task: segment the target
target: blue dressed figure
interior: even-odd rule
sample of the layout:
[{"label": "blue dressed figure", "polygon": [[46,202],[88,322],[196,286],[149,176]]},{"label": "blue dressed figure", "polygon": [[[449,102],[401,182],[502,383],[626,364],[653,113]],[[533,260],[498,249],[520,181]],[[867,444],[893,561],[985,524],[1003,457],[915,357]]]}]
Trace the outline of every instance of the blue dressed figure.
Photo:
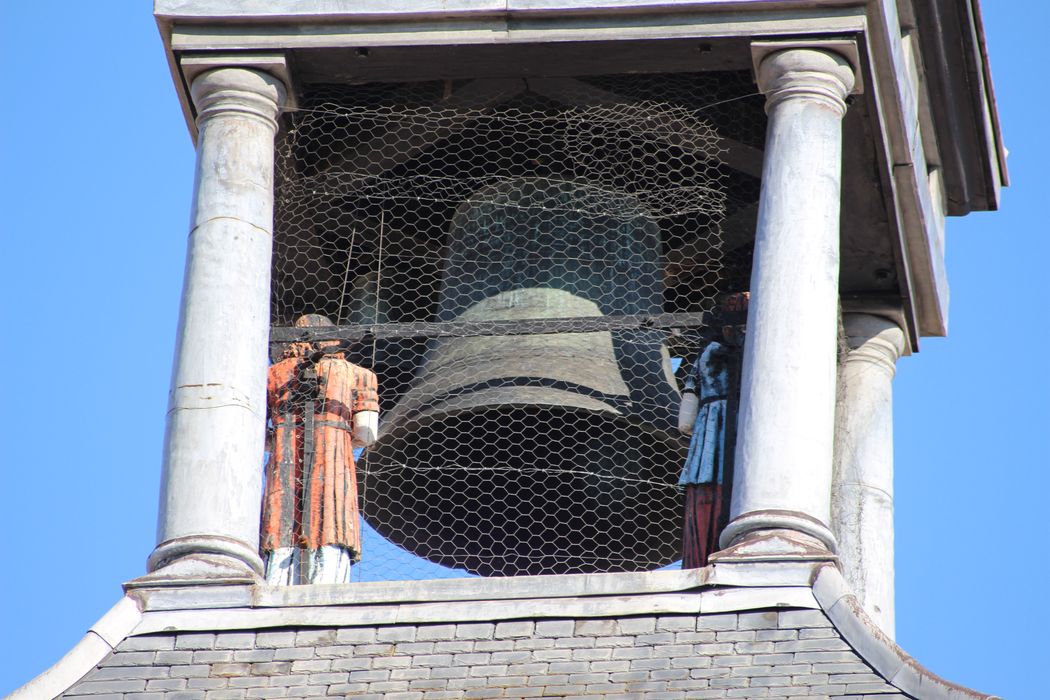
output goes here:
[{"label": "blue dressed figure", "polygon": [[684,383],[683,396],[679,414],[679,428],[684,434],[691,435],[689,450],[679,482],[685,489],[685,502],[682,544],[682,568],[698,568],[706,565],[708,557],[716,549],[722,511],[726,445],[727,401],[729,386],[729,347],[718,342],[711,342],[698,357]]}]

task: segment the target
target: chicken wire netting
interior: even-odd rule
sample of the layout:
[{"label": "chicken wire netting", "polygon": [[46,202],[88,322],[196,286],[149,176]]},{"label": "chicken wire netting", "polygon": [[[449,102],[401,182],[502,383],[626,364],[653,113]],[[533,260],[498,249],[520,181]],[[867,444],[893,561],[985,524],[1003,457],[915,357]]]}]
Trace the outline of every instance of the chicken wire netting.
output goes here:
[{"label": "chicken wire netting", "polygon": [[[316,353],[331,352],[378,375],[380,419],[377,440],[356,452],[356,494],[343,484],[350,509],[356,501],[363,535],[352,580],[374,580],[653,570],[678,560],[683,501],[678,479],[689,440],[675,428],[681,378],[699,351],[719,332],[716,307],[721,296],[746,289],[758,182],[756,168],[738,164],[762,147],[764,115],[749,74],[695,74],[457,81],[310,87],[284,121],[278,143],[271,356],[277,362],[295,340]],[[307,327],[295,327],[303,313],[324,319]]]}]

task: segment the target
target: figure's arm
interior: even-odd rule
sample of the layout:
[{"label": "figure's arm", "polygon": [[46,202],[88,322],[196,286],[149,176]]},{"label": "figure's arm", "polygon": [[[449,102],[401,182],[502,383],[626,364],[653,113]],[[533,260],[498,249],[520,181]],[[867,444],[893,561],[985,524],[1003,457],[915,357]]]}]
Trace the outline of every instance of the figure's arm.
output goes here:
[{"label": "figure's arm", "polygon": [[684,383],[678,417],[678,430],[686,436],[692,436],[694,426],[699,410],[699,395],[700,387],[698,386],[702,363],[704,362],[704,352],[692,365]]},{"label": "figure's arm", "polygon": [[678,428],[681,433],[688,436],[692,434],[696,418],[698,413],[699,399],[696,393],[689,391],[683,392],[678,417]]},{"label": "figure's arm", "polygon": [[374,372],[360,368],[357,374],[356,381],[356,397],[353,416],[353,423],[354,427],[352,444],[356,447],[367,447],[376,441],[378,433],[379,399],[378,394],[377,378]]},{"label": "figure's arm", "polygon": [[352,443],[354,447],[369,447],[376,439],[378,431],[378,411],[369,411],[357,411],[353,417],[354,427]]}]

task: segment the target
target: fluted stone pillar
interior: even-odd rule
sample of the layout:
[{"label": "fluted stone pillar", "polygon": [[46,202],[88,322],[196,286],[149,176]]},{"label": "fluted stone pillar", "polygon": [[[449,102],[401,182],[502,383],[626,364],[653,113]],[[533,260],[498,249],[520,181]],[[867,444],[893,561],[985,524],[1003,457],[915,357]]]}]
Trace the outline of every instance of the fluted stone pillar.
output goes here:
[{"label": "fluted stone pillar", "polygon": [[720,556],[830,556],[836,545],[830,526],[830,500],[835,409],[842,119],[855,76],[850,63],[840,55],[816,48],[788,48],[767,55],[758,68],[758,86],[766,96],[768,122],[743,366],[730,525],[722,532],[721,545],[736,551],[724,551]]},{"label": "fluted stone pillar", "polygon": [[838,541],[840,562],[844,576],[866,611],[888,636],[894,636],[894,572],[892,383],[897,361],[904,349],[905,338],[902,329],[893,321],[883,317],[860,313],[847,313],[842,318],[850,350],[840,369],[836,421],[835,468],[832,496],[833,526]]},{"label": "fluted stone pillar", "polygon": [[147,563],[150,571],[162,568],[175,578],[250,578],[263,570],[258,550],[266,410],[265,403],[273,210],[274,141],[278,112],[286,96],[282,82],[268,74],[245,68],[219,68],[202,73],[192,82],[191,95],[198,114],[197,164],[186,270],[168,411],[157,544]]}]

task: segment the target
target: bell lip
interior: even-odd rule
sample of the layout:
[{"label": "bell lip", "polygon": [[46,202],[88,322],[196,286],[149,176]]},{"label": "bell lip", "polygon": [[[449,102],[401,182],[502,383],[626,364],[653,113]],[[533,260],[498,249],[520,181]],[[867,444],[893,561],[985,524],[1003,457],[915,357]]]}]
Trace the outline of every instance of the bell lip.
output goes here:
[{"label": "bell lip", "polygon": [[[383,517],[383,511],[389,514],[394,500],[373,498],[365,501],[362,514],[371,527],[391,543],[427,561],[482,576],[509,576],[530,573],[527,567],[507,563],[515,558],[529,561],[518,549],[506,549],[500,565],[476,564],[478,554],[469,554],[453,546],[445,548],[426,545],[428,526],[432,519],[402,517],[403,523]],[[654,489],[651,501],[669,504],[672,498],[677,506],[681,502],[677,480],[680,464],[684,460],[688,442],[675,430],[663,430],[630,414],[615,412],[603,404],[601,411],[559,403],[537,406],[564,414],[581,413],[620,423],[614,430],[627,430],[644,432],[647,445],[654,455],[675,453],[677,457],[668,460],[668,480],[665,489]],[[534,408],[538,405],[530,401],[516,404],[481,404],[444,413],[431,410],[385,430],[364,456],[366,470],[368,455],[399,450],[395,443],[412,444],[424,430],[433,431],[435,425],[453,417],[464,418],[470,414],[496,411],[507,413],[525,408]],[[679,560],[679,528],[660,528],[654,518],[651,538],[637,538],[634,543],[657,542],[648,547],[644,565],[637,565],[626,559],[619,563],[591,563],[582,555],[566,570],[572,573],[603,573],[659,569]],[[396,467],[392,470],[383,467],[373,478],[390,484],[390,475],[406,470]],[[531,573],[564,573],[552,565],[537,564]],[[639,498],[624,502],[634,509],[639,509]],[[630,551],[632,542],[625,542],[622,550]],[[543,561],[551,557],[540,555],[535,561]],[[578,425],[576,421],[568,417],[567,424]],[[643,525],[636,532],[650,532]],[[490,467],[496,472],[501,468],[499,464]],[[378,503],[384,504],[378,509],[369,507]],[[365,486],[370,492],[376,487]],[[616,538],[615,530],[609,536]]]}]

